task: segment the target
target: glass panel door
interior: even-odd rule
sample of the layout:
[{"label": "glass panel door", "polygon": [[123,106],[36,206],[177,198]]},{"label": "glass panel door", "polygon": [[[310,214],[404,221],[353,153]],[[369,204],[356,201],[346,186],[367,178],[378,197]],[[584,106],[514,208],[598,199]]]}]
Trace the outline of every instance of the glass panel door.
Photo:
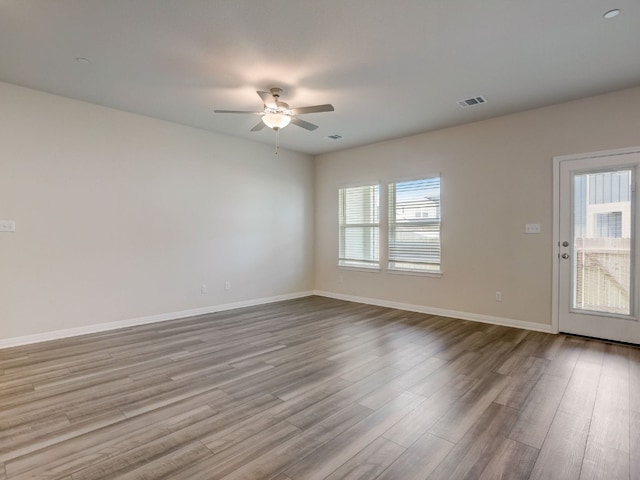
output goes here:
[{"label": "glass panel door", "polygon": [[563,332],[640,344],[640,323],[638,319],[638,264],[637,260],[638,212],[635,187],[640,159],[640,149],[636,151],[560,159],[557,163],[557,237],[557,314],[559,330]]},{"label": "glass panel door", "polygon": [[632,188],[632,169],[621,169],[620,170],[574,174],[573,189],[573,240],[572,277],[572,309],[623,315],[630,315],[632,311],[632,266],[633,262],[631,244],[633,222],[631,198]]}]

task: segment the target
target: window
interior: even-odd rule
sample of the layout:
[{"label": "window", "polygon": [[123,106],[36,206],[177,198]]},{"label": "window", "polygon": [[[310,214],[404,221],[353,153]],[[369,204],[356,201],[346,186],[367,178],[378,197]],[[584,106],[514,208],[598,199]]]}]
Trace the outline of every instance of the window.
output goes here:
[{"label": "window", "polygon": [[374,185],[343,188],[339,188],[339,266],[346,266],[372,268],[379,268],[379,185]]},{"label": "window", "polygon": [[388,269],[393,270],[440,273],[441,246],[440,237],[440,177],[393,183],[388,184],[388,200],[389,210],[388,253],[389,258]]},{"label": "window", "polygon": [[[380,186],[374,185],[339,188],[339,266],[380,269],[380,251],[389,255],[384,269],[397,272],[433,273],[437,274],[441,273],[440,207],[440,176],[385,184],[381,187],[383,195],[380,199]],[[383,204],[382,225],[380,223],[380,200]]]},{"label": "window", "polygon": [[605,213],[596,213],[596,237],[605,238],[622,238],[622,212],[609,212]]}]

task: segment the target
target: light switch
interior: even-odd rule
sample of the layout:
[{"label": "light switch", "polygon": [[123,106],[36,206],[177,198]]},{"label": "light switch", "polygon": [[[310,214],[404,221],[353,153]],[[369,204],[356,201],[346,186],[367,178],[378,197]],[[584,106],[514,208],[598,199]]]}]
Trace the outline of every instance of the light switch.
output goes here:
[{"label": "light switch", "polygon": [[537,234],[541,233],[541,225],[539,224],[526,224],[525,227],[525,233],[528,234]]},{"label": "light switch", "polygon": [[0,232],[15,232],[15,221],[11,220],[0,220]]}]

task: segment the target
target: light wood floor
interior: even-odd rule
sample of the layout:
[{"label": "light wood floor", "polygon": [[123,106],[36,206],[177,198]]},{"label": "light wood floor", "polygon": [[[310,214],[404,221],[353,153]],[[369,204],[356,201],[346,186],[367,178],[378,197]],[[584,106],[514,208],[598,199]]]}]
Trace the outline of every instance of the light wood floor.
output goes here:
[{"label": "light wood floor", "polygon": [[538,333],[314,297],[308,298],[22,347],[0,350],[0,479],[170,479],[174,480],[223,479],[392,479],[640,479],[640,349],[563,336]]}]

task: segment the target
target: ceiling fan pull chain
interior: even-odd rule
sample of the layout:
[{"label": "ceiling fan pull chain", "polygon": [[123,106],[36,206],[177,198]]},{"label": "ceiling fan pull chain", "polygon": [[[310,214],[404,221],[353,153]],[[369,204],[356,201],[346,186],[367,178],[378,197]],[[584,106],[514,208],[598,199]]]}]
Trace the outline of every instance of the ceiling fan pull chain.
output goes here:
[{"label": "ceiling fan pull chain", "polygon": [[274,128],[274,129],[276,133],[276,140],[275,155],[278,155],[279,151],[279,128]]}]

